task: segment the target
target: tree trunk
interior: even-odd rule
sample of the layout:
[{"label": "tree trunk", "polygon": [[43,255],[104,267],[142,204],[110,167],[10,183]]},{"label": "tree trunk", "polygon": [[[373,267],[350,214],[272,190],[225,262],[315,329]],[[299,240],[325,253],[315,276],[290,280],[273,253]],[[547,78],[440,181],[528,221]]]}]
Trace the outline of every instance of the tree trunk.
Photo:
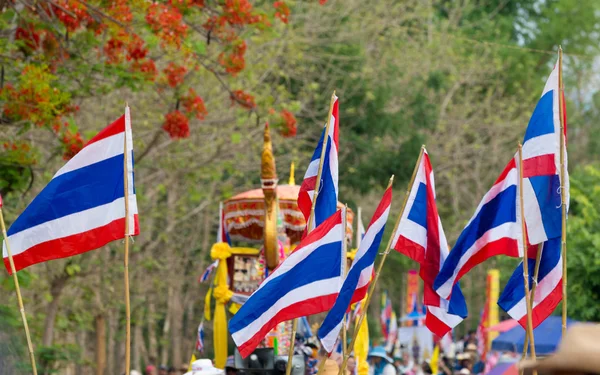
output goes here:
[{"label": "tree trunk", "polygon": [[103,314],[99,314],[101,315],[97,315],[95,320],[96,326],[96,375],[104,375],[106,367],[107,362],[106,353],[106,333],[105,318]]},{"label": "tree trunk", "polygon": [[52,280],[50,289],[50,293],[52,297],[52,299],[49,303],[46,309],[46,313],[44,327],[44,331],[42,341],[42,346],[51,346],[53,341],[54,326],[59,306],[59,298],[66,283],[68,276],[60,276]]},{"label": "tree trunk", "polygon": [[132,369],[141,369],[141,349],[143,337],[142,334],[142,327],[139,323],[134,326],[134,337],[133,356]]},{"label": "tree trunk", "polygon": [[113,310],[109,310],[108,317],[109,324],[108,325],[108,344],[107,363],[106,367],[109,374],[119,374],[121,370],[118,368],[120,367],[115,358],[117,342],[116,341],[118,318],[118,313]]},{"label": "tree trunk", "polygon": [[171,337],[172,353],[172,364],[175,366],[179,366],[182,362],[182,333],[184,312],[181,295],[181,287],[176,287],[174,290],[172,301],[173,306],[171,322],[172,321]]},{"label": "tree trunk", "polygon": [[161,340],[161,351],[160,364],[166,364],[168,361],[169,352],[168,339],[169,335],[172,312],[173,303],[172,302],[172,287],[168,288],[167,308],[167,312],[163,329]]},{"label": "tree trunk", "polygon": [[156,309],[154,301],[150,301],[148,305],[148,314],[147,318],[148,320],[148,324],[149,348],[148,349],[150,362],[155,365],[158,358],[158,349],[156,333],[156,326],[155,321]]}]

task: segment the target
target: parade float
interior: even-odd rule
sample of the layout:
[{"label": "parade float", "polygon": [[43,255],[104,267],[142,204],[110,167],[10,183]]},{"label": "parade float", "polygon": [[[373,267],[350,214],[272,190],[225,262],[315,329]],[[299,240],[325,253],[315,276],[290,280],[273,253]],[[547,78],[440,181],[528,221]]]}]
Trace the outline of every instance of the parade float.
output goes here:
[{"label": "parade float", "polygon": [[[228,338],[226,305],[230,314],[235,314],[239,308],[258,287],[264,278],[282,262],[301,240],[306,226],[305,218],[297,205],[297,199],[300,188],[294,181],[294,167],[291,165],[289,183],[285,185],[279,185],[269,128],[266,124],[264,132],[264,141],[261,160],[261,187],[240,193],[224,201],[221,212],[223,225],[233,245],[238,244],[247,244],[251,246],[241,247],[230,246],[227,242],[216,242],[211,249],[211,258],[219,261],[213,285],[212,294],[207,295],[206,305],[210,307],[210,300],[214,298],[213,336],[215,355],[215,365],[219,368],[224,365],[228,354]],[[267,336],[263,343],[263,347],[272,347],[277,355],[286,355],[290,344],[291,330],[291,322],[282,323]],[[349,242],[352,238],[353,212],[348,208],[346,235]],[[343,208],[342,204],[338,202],[338,207]]]}]

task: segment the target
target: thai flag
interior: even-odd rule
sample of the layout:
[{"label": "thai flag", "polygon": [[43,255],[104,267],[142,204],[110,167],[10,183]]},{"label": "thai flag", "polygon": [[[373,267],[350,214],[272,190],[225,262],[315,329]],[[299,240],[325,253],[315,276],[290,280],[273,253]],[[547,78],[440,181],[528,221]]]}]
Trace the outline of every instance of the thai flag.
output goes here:
[{"label": "thai flag", "polygon": [[561,144],[561,135],[559,101],[560,90],[559,89],[558,64],[556,64],[547,81],[542,94],[528,124],[523,143],[523,193],[525,220],[527,227],[529,244],[538,244],[553,238],[561,237],[561,200],[559,170],[560,172],[560,151],[563,146],[565,167],[565,180],[563,184],[568,198],[569,186],[567,167],[566,138],[566,113],[563,118],[565,124],[564,133],[565,143]]},{"label": "thai flag", "polygon": [[[538,281],[533,300],[532,318],[534,329],[549,316],[550,316],[562,298],[562,269],[561,246],[561,238],[557,238],[546,241],[543,245],[538,276]],[[527,321],[527,316],[524,287],[523,286],[523,264],[521,262],[512,275],[498,301],[498,305],[514,319],[518,321],[524,327],[526,327]],[[536,262],[528,262],[529,269],[530,285],[534,285],[533,276]]]},{"label": "thai flag", "polygon": [[204,349],[204,332],[203,323],[202,321],[198,327],[197,335],[196,350],[202,353]]},{"label": "thai flag", "polygon": [[[560,147],[563,147],[565,162],[565,180],[563,184],[567,197],[568,205],[569,184],[566,166],[567,161],[566,144],[566,114],[563,118],[565,125],[564,142],[561,146],[560,124],[558,67],[556,65],[546,83],[544,90],[531,118],[526,132],[523,147],[523,194],[525,218],[529,243],[534,245],[543,242],[538,279],[530,281],[530,285],[538,284],[533,301],[533,327],[536,327],[551,314],[562,298],[562,265],[560,240],[562,227],[560,185]],[[523,267],[522,262],[516,269],[504,290],[498,303],[507,313],[525,327],[526,323],[526,308],[524,291],[522,287]],[[529,247],[528,257],[535,258],[538,246]],[[534,276],[535,262],[529,262],[530,278]],[[567,112],[564,105],[563,113]]]},{"label": "thai flag", "polygon": [[493,256],[504,255],[515,257],[521,257],[522,230],[521,228],[520,209],[517,204],[519,175],[517,168],[518,161],[513,157],[490,190],[485,194],[474,214],[462,232],[443,264],[433,286],[438,295],[447,300],[455,290],[454,286],[462,276],[475,266]]},{"label": "thai flag", "polygon": [[[308,228],[308,232],[319,225],[337,210],[338,190],[338,161],[339,139],[339,109],[338,98],[334,96],[334,101],[332,113],[330,120],[330,126],[324,159],[320,185],[317,200],[315,207],[315,213],[312,228]],[[327,128],[325,126],[318,144],[315,150],[301,185],[297,201],[299,209],[301,210],[308,225],[316,183],[322,150],[325,132]]]},{"label": "thai flag", "polygon": [[216,241],[217,243],[224,242],[229,243],[227,244],[231,245],[231,240],[228,232],[226,228],[226,224],[224,218],[223,202],[220,202],[219,207],[219,227],[217,233],[217,237]]},{"label": "thai flag", "polygon": [[408,197],[407,203],[393,240],[391,247],[421,264],[419,274],[424,283],[424,304],[427,308],[425,323],[429,330],[441,338],[466,317],[467,313],[466,303],[458,285],[454,286],[450,302],[440,297],[433,289],[433,283],[449,253],[447,242],[438,212],[436,202],[434,175],[427,151],[423,149],[423,154]]},{"label": "thai flag", "polygon": [[[24,211],[13,223],[7,232],[16,270],[20,270],[36,263],[77,255],[100,247],[114,240],[125,238],[125,208],[124,175],[128,178],[129,235],[139,235],[138,213],[133,176],[133,146],[129,108],[126,108],[125,114],[95,136],[71,159],[57,172],[49,183],[34,199]],[[4,245],[3,250],[4,263],[9,273],[11,273],[6,249]],[[127,148],[127,173],[125,173],[124,152]]]},{"label": "thai flag", "polygon": [[338,211],[305,237],[296,248],[260,285],[230,321],[229,330],[243,358],[252,353],[268,332],[281,322],[326,311],[333,306],[342,284],[345,259],[342,248],[342,241],[344,234],[341,211]]},{"label": "thai flag", "polygon": [[200,277],[198,281],[201,283],[207,281],[215,268],[218,266],[218,260],[209,265]]},{"label": "thai flag", "polygon": [[337,300],[325,318],[318,332],[318,336],[325,350],[330,354],[333,350],[343,322],[343,317],[351,304],[362,300],[366,295],[374,268],[374,261],[376,257],[389,213],[392,197],[392,192],[391,187],[388,187],[374,214],[370,224],[347,274]]}]

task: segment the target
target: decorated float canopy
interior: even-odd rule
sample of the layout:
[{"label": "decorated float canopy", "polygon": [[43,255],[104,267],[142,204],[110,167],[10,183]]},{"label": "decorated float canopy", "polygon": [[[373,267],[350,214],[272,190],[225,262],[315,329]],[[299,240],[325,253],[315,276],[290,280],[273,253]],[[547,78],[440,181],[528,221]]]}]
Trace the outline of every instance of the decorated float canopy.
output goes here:
[{"label": "decorated float canopy", "polygon": [[[254,189],[239,194],[224,202],[224,219],[226,228],[232,240],[243,241],[251,243],[262,243],[264,239],[265,213],[265,201],[262,189]],[[297,204],[297,198],[301,186],[290,184],[292,185],[278,185],[276,189],[282,223],[291,244],[299,243],[306,225],[304,217]],[[348,238],[352,238],[354,213],[348,208],[346,233]],[[342,204],[338,201],[338,208],[343,208]]]}]

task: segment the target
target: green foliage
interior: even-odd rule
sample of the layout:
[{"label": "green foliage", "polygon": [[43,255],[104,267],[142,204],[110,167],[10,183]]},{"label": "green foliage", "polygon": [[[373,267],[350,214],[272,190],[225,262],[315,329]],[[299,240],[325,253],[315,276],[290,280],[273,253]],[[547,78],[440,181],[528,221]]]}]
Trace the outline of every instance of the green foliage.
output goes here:
[{"label": "green foliage", "polygon": [[572,318],[584,321],[600,321],[600,281],[598,277],[600,270],[600,167],[591,165],[583,168],[578,168],[571,177],[571,202],[567,228],[568,228],[567,255],[568,277],[567,281],[568,291],[568,315]]},{"label": "green foliage", "polygon": [[72,363],[79,363],[81,348],[75,345],[69,344],[65,345],[40,346],[36,352],[36,357],[38,364],[38,372],[45,374],[59,374],[64,372],[65,366]]}]

